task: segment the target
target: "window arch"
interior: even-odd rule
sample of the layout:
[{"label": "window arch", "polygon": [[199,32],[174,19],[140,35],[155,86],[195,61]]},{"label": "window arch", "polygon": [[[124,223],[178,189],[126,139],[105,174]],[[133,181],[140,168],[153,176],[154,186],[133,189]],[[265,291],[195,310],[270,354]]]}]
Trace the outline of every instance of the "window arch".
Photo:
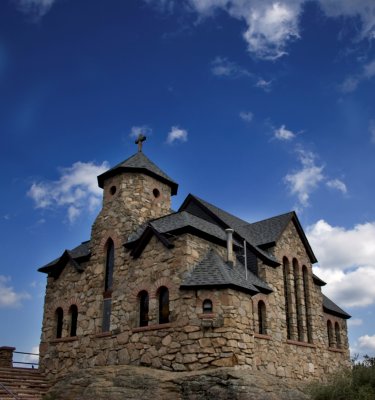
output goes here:
[{"label": "window arch", "polygon": [[341,336],[340,327],[338,322],[336,322],[335,325],[335,332],[336,344],[337,348],[341,348],[342,346],[341,340]]},{"label": "window arch", "polygon": [[169,321],[169,289],[163,286],[159,289],[158,293],[159,305],[159,323],[161,324],[168,323]]},{"label": "window arch", "polygon": [[202,304],[202,309],[204,314],[208,314],[213,312],[213,304],[211,300],[209,299],[205,299]]},{"label": "window arch", "polygon": [[285,307],[286,323],[287,333],[287,337],[288,339],[292,339],[292,313],[291,300],[290,295],[291,297],[291,291],[289,278],[290,270],[289,260],[285,257],[283,259],[283,269],[284,287]]},{"label": "window arch", "polygon": [[70,336],[73,337],[77,336],[77,327],[78,313],[78,309],[76,305],[71,305],[69,310],[70,318]]},{"label": "window arch", "polygon": [[55,312],[56,326],[56,338],[62,338],[63,322],[63,309],[60,307],[58,307]]},{"label": "window arch", "polygon": [[266,319],[266,306],[265,304],[261,299],[258,303],[258,333],[261,334],[267,334]]},{"label": "window arch", "polygon": [[139,293],[138,297],[139,301],[139,326],[148,326],[149,316],[149,295],[147,291],[144,290]]},{"label": "window arch", "polygon": [[105,286],[104,290],[107,291],[112,290],[113,280],[114,262],[115,258],[114,243],[113,241],[110,237],[107,242],[106,262],[105,275]]},{"label": "window arch", "polygon": [[327,327],[328,341],[329,347],[334,347],[334,344],[333,329],[332,323],[329,319],[327,322]]},{"label": "window arch", "polygon": [[303,288],[304,296],[305,310],[306,320],[307,338],[309,343],[312,343],[312,333],[311,312],[310,291],[309,280],[309,276],[307,267],[304,264],[302,268],[303,280]]},{"label": "window arch", "polygon": [[299,342],[304,340],[303,329],[303,325],[301,301],[301,296],[299,271],[299,267],[297,259],[294,258],[293,261],[294,286],[295,296],[296,309],[297,325],[297,334]]},{"label": "window arch", "polygon": [[113,239],[109,238],[106,245],[106,252],[105,275],[104,289],[103,298],[103,303],[102,326],[102,332],[110,332],[110,324],[112,304],[112,298],[113,276],[115,260],[115,252]]}]

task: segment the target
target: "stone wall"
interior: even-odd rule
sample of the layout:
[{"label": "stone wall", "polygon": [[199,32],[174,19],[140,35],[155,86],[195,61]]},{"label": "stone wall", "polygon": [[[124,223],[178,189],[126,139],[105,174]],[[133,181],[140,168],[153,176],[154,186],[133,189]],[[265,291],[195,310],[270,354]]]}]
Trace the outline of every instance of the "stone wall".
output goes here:
[{"label": "stone wall", "polygon": [[[306,309],[303,295],[296,300],[292,293],[290,301],[292,336],[288,341],[285,308],[283,268],[266,266],[258,261],[259,275],[273,290],[272,294],[252,296],[232,289],[210,290],[179,290],[180,284],[212,246],[225,258],[225,248],[189,234],[184,234],[170,239],[175,247],[168,249],[154,235],[140,256],[134,259],[123,246],[129,235],[150,218],[160,217],[170,212],[170,187],[150,177],[140,174],[125,173],[108,179],[104,185],[104,205],[92,228],[90,260],[83,265],[84,272],[77,271],[73,265],[68,264],[57,279],[48,277],[40,351],[42,369],[50,376],[92,367],[121,364],[140,365],[172,371],[192,371],[214,367],[246,366],[250,370],[259,370],[273,375],[295,379],[320,378],[326,373],[348,363],[348,349],[345,320],[335,319],[342,327],[342,348],[329,348],[326,329],[328,315],[323,314],[321,289],[313,283],[311,265],[293,222],[289,225],[273,250],[273,254],[281,262],[284,256],[292,263],[293,258],[297,259],[300,272],[305,265],[308,271],[309,309],[312,337],[308,343],[306,318],[302,316]],[[109,293],[104,291],[107,243],[111,237],[115,251],[113,286]],[[169,323],[158,324],[158,291],[162,286],[169,289]],[[144,290],[150,295],[148,325],[139,327],[139,293]],[[267,314],[265,333],[259,334],[257,307],[259,299],[265,303]],[[110,330],[103,332],[103,304],[108,295],[111,300]],[[77,337],[69,337],[71,318],[69,311],[72,304],[78,307]],[[59,306],[64,310],[63,337],[56,339],[56,310]],[[214,305],[212,314],[203,314],[202,305],[205,299],[210,299]],[[303,333],[299,339],[296,335],[298,322]],[[302,285],[301,272],[297,285]],[[297,322],[297,306],[301,316]],[[157,187],[159,196],[153,195]]]}]

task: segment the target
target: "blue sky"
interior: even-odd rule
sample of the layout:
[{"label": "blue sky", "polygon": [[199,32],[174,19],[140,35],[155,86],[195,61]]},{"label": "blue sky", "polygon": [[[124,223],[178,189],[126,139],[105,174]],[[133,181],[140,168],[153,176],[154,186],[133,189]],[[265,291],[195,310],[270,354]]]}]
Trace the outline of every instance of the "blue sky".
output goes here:
[{"label": "blue sky", "polygon": [[375,100],[375,3],[371,0],[145,0],[5,0],[0,3],[0,171],[2,185],[0,209],[0,238],[2,258],[0,265],[0,312],[1,318],[0,345],[13,345],[28,352],[39,344],[45,277],[36,269],[90,237],[91,225],[100,207],[101,192],[96,185],[96,175],[135,153],[134,136],[140,131],[146,134],[145,153],[180,184],[179,193],[172,202],[176,210],[189,191],[249,221],[254,221],[296,209],[318,259],[315,272],[328,283],[323,291],[353,316],[350,322],[350,344],[354,353],[375,355]]}]

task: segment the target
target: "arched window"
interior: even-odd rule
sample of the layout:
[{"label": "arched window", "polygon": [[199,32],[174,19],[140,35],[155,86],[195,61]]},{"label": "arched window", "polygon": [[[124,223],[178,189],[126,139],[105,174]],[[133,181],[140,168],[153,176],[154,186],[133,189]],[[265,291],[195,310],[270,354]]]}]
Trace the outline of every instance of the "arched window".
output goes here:
[{"label": "arched window", "polygon": [[303,273],[303,286],[304,296],[305,308],[306,320],[307,338],[309,343],[312,343],[312,332],[311,313],[310,292],[309,279],[308,270],[306,266],[304,265],[302,269]]},{"label": "arched window", "polygon": [[112,303],[112,295],[113,277],[115,257],[114,245],[113,241],[110,237],[107,242],[105,276],[103,300],[102,332],[110,332],[110,323]]},{"label": "arched window", "polygon": [[169,321],[169,292],[168,288],[162,286],[159,290],[159,296],[158,294],[159,302],[159,323],[161,324],[168,323]]},{"label": "arched window", "polygon": [[78,309],[76,305],[71,305],[70,310],[69,308],[70,320],[70,336],[73,337],[77,336],[77,325],[78,313]]},{"label": "arched window", "polygon": [[327,327],[328,341],[329,347],[334,347],[334,344],[333,329],[332,323],[329,319],[327,322]]},{"label": "arched window", "polygon": [[149,296],[147,291],[141,291],[138,296],[139,300],[139,326],[148,326],[149,314]]},{"label": "arched window", "polygon": [[266,308],[265,304],[261,299],[258,303],[258,333],[261,334],[267,334],[266,323]]},{"label": "arched window", "polygon": [[105,274],[105,286],[104,290],[107,291],[112,290],[113,279],[114,263],[115,256],[114,251],[114,244],[112,239],[110,238],[107,243],[106,265]]},{"label": "arched window", "polygon": [[298,262],[294,257],[293,262],[294,283],[295,301],[296,305],[297,327],[297,332],[299,342],[304,340],[303,330],[303,326],[301,296],[299,270]]},{"label": "arched window", "polygon": [[209,299],[205,299],[203,302],[202,306],[203,312],[204,314],[208,314],[213,312],[213,305],[211,300]]},{"label": "arched window", "polygon": [[341,343],[341,336],[340,327],[338,322],[336,322],[335,325],[335,332],[336,344],[337,348],[341,348],[342,344]]},{"label": "arched window", "polygon": [[57,308],[55,313],[56,323],[56,338],[60,338],[62,337],[63,323],[63,310],[60,306],[59,308]]},{"label": "arched window", "polygon": [[285,256],[283,259],[283,267],[284,287],[285,307],[286,323],[287,333],[287,337],[288,339],[292,339],[292,313],[291,300],[290,296],[291,296],[290,284],[289,275],[290,271],[289,262],[288,260]]}]

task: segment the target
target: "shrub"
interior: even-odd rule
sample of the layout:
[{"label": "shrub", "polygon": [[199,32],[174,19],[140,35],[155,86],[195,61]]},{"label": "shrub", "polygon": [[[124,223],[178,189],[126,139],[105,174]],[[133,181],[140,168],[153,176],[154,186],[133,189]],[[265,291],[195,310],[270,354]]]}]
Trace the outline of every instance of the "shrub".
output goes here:
[{"label": "shrub", "polygon": [[331,377],[326,384],[315,384],[309,387],[309,392],[313,400],[375,400],[375,357],[364,356],[363,361],[358,363],[353,362],[352,368],[339,372]]}]

